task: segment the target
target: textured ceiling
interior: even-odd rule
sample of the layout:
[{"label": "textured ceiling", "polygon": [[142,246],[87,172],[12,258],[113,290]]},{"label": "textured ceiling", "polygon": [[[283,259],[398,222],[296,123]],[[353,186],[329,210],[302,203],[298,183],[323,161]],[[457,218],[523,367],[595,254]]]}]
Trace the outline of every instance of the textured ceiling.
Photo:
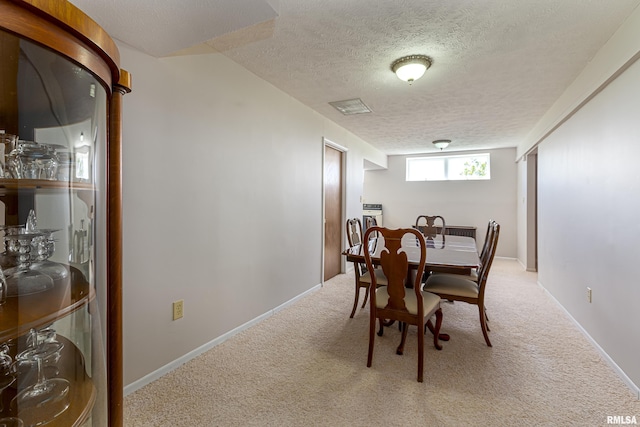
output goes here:
[{"label": "textured ceiling", "polygon": [[[162,39],[171,38],[173,51],[191,47],[202,41],[254,73],[388,154],[408,154],[436,151],[430,142],[437,139],[452,139],[448,151],[516,146],[638,5],[640,0],[482,0],[270,0],[231,0],[223,1],[189,0],[165,2],[112,0],[97,9],[93,0],[73,0],[75,4],[88,13],[114,37],[151,54],[166,53],[168,49],[141,37],[141,28],[155,36],[161,26]],[[398,79],[389,69],[395,59],[408,54],[426,54],[434,60],[423,78],[410,85]],[[373,113],[345,116],[332,107],[328,102],[360,97]],[[137,14],[133,23],[123,21],[117,11],[130,9],[132,4],[151,6],[154,13]],[[180,9],[197,11],[198,19],[174,16],[177,2]],[[222,31],[216,28],[223,17],[224,3],[234,10]],[[248,3],[262,3],[261,13],[254,14]],[[205,3],[217,11],[209,17]],[[236,18],[247,15],[254,25]],[[268,13],[277,13],[277,18],[269,19]]]},{"label": "textured ceiling", "polygon": [[126,42],[142,51],[157,57],[165,56],[174,52],[203,42],[211,38],[275,18],[277,14],[267,0],[113,0],[107,1],[85,0],[69,0],[102,26],[112,37]]}]

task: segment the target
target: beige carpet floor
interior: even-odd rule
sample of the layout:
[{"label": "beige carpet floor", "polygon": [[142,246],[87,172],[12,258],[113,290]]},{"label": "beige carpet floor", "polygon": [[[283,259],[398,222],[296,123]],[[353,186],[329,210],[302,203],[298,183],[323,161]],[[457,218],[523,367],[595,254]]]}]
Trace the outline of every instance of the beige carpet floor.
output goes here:
[{"label": "beige carpet floor", "polygon": [[640,401],[579,331],[566,315],[536,283],[536,274],[524,272],[516,261],[496,259],[490,275],[487,295],[493,348],[486,347],[479,325],[477,307],[461,303],[443,303],[444,319],[442,331],[451,334],[442,351],[435,351],[429,334],[426,341],[424,383],[417,383],[417,351],[416,328],[410,329],[404,356],[394,354],[401,334],[396,327],[386,328],[384,337],[376,337],[373,366],[366,368],[368,337],[368,308],[358,310],[354,318],[349,318],[353,295],[353,275],[341,275],[327,282],[324,287],[255,326],[244,331],[125,398],[124,407],[124,426],[484,426],[607,426],[607,416],[635,416],[640,424]]}]

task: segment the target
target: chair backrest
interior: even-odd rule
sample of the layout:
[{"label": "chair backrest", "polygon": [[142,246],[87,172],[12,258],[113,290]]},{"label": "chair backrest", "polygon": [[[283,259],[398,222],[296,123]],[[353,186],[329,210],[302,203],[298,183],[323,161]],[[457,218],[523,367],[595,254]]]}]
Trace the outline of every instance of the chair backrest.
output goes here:
[{"label": "chair backrest", "polygon": [[[364,241],[368,239],[371,234],[375,233],[382,237],[378,243],[384,246],[379,251],[380,255],[379,262],[383,273],[387,279],[387,288],[389,299],[386,309],[402,312],[408,312],[405,302],[407,292],[415,293],[416,298],[412,300],[417,302],[418,316],[424,316],[423,301],[421,294],[421,279],[424,272],[426,260],[426,245],[424,237],[417,229],[409,228],[392,230],[384,227],[372,227],[365,232]],[[404,250],[410,247],[412,251],[420,250],[420,259],[416,274],[409,274],[409,264],[407,255]],[[377,284],[371,255],[367,250],[364,255],[366,264],[371,276],[371,289],[377,289]],[[376,292],[371,291],[370,302],[373,311],[376,307]],[[407,285],[408,276],[413,281],[411,290]]]},{"label": "chair backrest", "polygon": [[488,250],[491,243],[492,238],[493,234],[495,221],[493,220],[489,220],[482,249],[479,257],[481,262],[482,263],[486,262],[486,258],[488,254]]},{"label": "chair backrest", "polygon": [[425,237],[434,237],[438,235],[446,235],[446,224],[445,220],[442,216],[438,215],[431,216],[425,215],[421,215],[416,218],[415,228],[422,232]]},{"label": "chair backrest", "polygon": [[494,221],[491,227],[492,228],[491,233],[489,240],[490,243],[487,249],[486,260],[481,265],[478,274],[479,295],[483,298],[484,290],[490,269],[495,255],[499,237],[500,227],[498,223]]},{"label": "chair backrest", "polygon": [[365,230],[371,227],[378,226],[376,218],[372,216],[367,216],[365,219]]},{"label": "chair backrest", "polygon": [[[362,241],[362,224],[359,218],[355,218],[347,219],[346,224],[346,229],[349,247],[351,248],[355,246],[361,245]],[[359,262],[353,262],[354,267],[354,271],[356,276],[356,280],[359,280],[360,277],[366,274],[366,271],[363,264]]]},{"label": "chair backrest", "polygon": [[[378,238],[378,233],[374,233],[369,236],[368,241],[368,247],[370,252],[374,252],[376,250]],[[368,216],[365,220],[365,231],[370,228],[378,226],[376,218],[372,216]]]},{"label": "chair backrest", "polygon": [[353,218],[347,220],[346,225],[346,229],[348,241],[350,247],[361,244],[362,240],[362,224],[359,218]]}]

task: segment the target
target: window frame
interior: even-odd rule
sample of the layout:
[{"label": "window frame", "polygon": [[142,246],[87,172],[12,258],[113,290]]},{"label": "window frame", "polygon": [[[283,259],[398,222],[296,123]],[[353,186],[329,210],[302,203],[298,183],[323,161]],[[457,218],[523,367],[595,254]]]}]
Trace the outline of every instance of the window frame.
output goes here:
[{"label": "window frame", "polygon": [[[483,153],[446,155],[438,155],[407,157],[405,163],[405,181],[407,182],[460,181],[486,181],[491,179],[491,155],[488,151]],[[456,159],[465,158],[471,160],[479,157],[481,158],[486,157],[487,171],[485,176],[462,176],[453,178],[449,176],[449,159]],[[444,161],[444,178],[429,178],[428,173],[422,173],[423,179],[415,179],[415,173],[411,174],[412,165],[409,163],[414,163],[413,168],[416,168],[417,162],[422,161],[433,162],[439,160]]]}]

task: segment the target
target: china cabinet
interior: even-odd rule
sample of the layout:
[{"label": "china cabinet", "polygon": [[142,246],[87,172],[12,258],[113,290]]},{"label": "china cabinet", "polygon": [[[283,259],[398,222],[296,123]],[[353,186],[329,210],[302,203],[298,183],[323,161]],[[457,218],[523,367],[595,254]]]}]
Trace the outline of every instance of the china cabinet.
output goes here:
[{"label": "china cabinet", "polygon": [[47,426],[122,426],[121,239],[121,101],[131,86],[129,73],[119,68],[119,54],[114,42],[95,22],[66,0],[0,0],[0,238],[0,425]]}]

